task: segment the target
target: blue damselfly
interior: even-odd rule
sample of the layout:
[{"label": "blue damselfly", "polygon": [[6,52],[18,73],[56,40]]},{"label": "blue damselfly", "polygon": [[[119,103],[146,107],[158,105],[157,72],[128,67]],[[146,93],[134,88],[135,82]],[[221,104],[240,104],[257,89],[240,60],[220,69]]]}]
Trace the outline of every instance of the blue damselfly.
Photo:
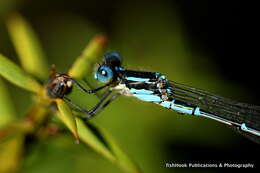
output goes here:
[{"label": "blue damselfly", "polygon": [[[108,88],[98,104],[99,107],[105,99],[115,90],[117,91],[115,95],[112,95],[108,101],[102,106],[102,108],[106,106],[119,95],[133,96],[143,101],[150,102],[160,105],[166,108],[171,109],[183,114],[188,114],[196,116],[204,117],[218,121],[227,125],[233,128],[256,142],[260,143],[260,106],[258,106],[242,103],[218,96],[202,90],[180,84],[167,79],[166,76],[156,72],[148,72],[127,70],[121,66],[121,58],[118,53],[113,52],[105,54],[103,62],[99,66],[94,77],[100,82],[105,83],[105,85],[92,91],[95,92],[103,88]],[[95,110],[93,115],[86,116],[87,120],[91,118],[98,112]],[[96,109],[99,111],[102,109]]]}]

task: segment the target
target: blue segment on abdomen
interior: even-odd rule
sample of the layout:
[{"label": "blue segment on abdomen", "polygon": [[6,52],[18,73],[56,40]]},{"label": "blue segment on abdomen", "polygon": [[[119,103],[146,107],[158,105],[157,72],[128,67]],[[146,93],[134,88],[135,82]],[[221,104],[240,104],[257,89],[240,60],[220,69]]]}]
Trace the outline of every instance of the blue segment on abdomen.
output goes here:
[{"label": "blue segment on abdomen", "polygon": [[161,102],[162,100],[159,96],[155,95],[140,94],[133,94],[134,97],[136,97],[141,100],[148,102]]},{"label": "blue segment on abdomen", "polygon": [[174,104],[170,101],[164,101],[160,103],[160,105],[166,108],[171,108],[171,104]]},{"label": "blue segment on abdomen", "polygon": [[150,95],[154,93],[154,92],[149,90],[143,89],[139,89],[131,88],[130,91],[132,94],[137,94],[146,95]]},{"label": "blue segment on abdomen", "polygon": [[193,108],[186,107],[181,105],[176,104],[172,104],[171,106],[171,110],[172,109],[179,112],[186,114],[192,114],[193,110]]},{"label": "blue segment on abdomen", "polygon": [[143,82],[147,82],[151,79],[148,78],[144,78],[132,77],[131,77],[126,77],[125,79],[130,81]]},{"label": "blue segment on abdomen", "polygon": [[200,116],[201,115],[200,108],[198,107],[196,107],[194,113],[194,115]]},{"label": "blue segment on abdomen", "polygon": [[160,103],[160,105],[166,108],[168,108],[182,113],[187,114],[192,114],[193,110],[193,108],[191,107],[187,107],[179,104],[175,104],[174,101],[176,100],[171,100],[173,101],[164,101]]}]

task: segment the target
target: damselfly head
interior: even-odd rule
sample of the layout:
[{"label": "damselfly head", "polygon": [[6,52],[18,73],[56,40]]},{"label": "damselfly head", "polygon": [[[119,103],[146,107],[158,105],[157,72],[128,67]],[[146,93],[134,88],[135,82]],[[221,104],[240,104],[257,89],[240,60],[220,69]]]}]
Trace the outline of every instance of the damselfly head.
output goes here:
[{"label": "damselfly head", "polygon": [[113,68],[116,67],[120,67],[121,65],[122,58],[121,57],[118,53],[114,52],[109,52],[111,53],[106,53],[104,56],[104,60],[103,64],[104,64]]},{"label": "damselfly head", "polygon": [[103,65],[99,67],[96,72],[94,76],[96,80],[100,81],[98,82],[106,83],[111,82],[109,81],[113,80],[114,76],[113,70],[108,66],[107,65]]},{"label": "damselfly head", "polygon": [[115,75],[116,69],[120,68],[121,64],[121,57],[118,53],[114,52],[111,52],[104,55],[104,59],[103,61],[97,69],[95,74],[94,77],[94,78],[100,82],[104,83],[108,83],[112,81],[115,77]]}]

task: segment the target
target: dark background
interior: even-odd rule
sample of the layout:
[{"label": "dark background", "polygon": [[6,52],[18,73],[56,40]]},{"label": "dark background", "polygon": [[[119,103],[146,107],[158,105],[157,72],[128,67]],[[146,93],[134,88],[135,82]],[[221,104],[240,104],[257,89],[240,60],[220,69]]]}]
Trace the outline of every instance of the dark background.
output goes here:
[{"label": "dark background", "polygon": [[[110,41],[109,50],[115,50],[123,54],[125,66],[137,70],[159,71],[167,75],[173,80],[207,90],[243,102],[260,105],[258,88],[259,52],[257,47],[258,43],[257,37],[257,5],[248,1],[183,1],[179,0],[154,2],[142,0],[136,2],[130,1],[66,1],[62,0],[50,1],[41,1],[26,0],[22,1],[10,1],[8,5],[0,7],[1,20],[4,21],[6,16],[12,11],[18,11],[28,19],[41,39],[43,47],[46,51],[50,63],[59,64],[61,60],[68,59],[65,63],[60,65],[60,69],[65,70],[82,49],[91,35],[84,32],[79,36],[85,25],[91,28],[91,33],[105,33]],[[165,169],[164,162],[183,163],[218,163],[222,162],[235,163],[254,163],[257,167],[259,163],[254,156],[259,156],[259,145],[258,145],[239,135],[223,125],[211,121],[188,118],[183,120],[179,115],[160,108],[153,108],[154,105],[143,104],[139,105],[133,103],[134,99],[123,98],[123,103],[116,102],[109,111],[103,113],[108,115],[99,116],[98,121],[110,131],[122,145],[123,149],[127,151],[141,166],[146,173],[154,170],[162,172],[188,172],[192,170],[182,169]],[[0,23],[0,52],[11,57],[16,57],[3,23]],[[148,121],[143,124],[152,123],[140,131],[145,131],[135,138],[135,131],[131,128],[139,128],[143,123],[133,123],[133,121]],[[135,114],[133,118],[127,119],[118,119],[115,114],[122,116],[131,116]],[[162,155],[156,160],[149,157],[156,157],[156,153],[150,153],[157,150]],[[148,142],[139,146],[138,138],[143,138]],[[123,108],[131,102],[135,113],[129,109]],[[127,120],[128,125],[116,125],[122,120]],[[173,41],[180,33],[182,38],[177,43]],[[38,168],[26,166],[25,170],[34,171]],[[205,172],[217,172],[215,169],[204,169]],[[114,116],[110,121],[101,118]],[[124,132],[118,132],[117,128],[124,128]],[[141,109],[151,109],[151,111],[138,111]],[[195,172],[202,172],[198,169],[191,169]],[[84,25],[79,23],[83,21],[88,21]],[[72,21],[78,19],[75,25]],[[183,61],[182,57],[189,57]],[[179,51],[178,47],[185,48]],[[153,115],[157,118],[149,118]],[[189,51],[187,56],[185,51]],[[223,169],[221,171],[231,171]],[[172,30],[174,34],[170,35]],[[141,135],[149,135],[145,137]],[[35,162],[39,164],[39,160]]]},{"label": "dark background", "polygon": [[[214,62],[217,67],[218,72],[223,78],[237,82],[244,87],[253,91],[252,95],[254,95],[252,102],[257,102],[259,93],[254,92],[258,87],[257,83],[258,65],[258,54],[256,45],[257,41],[257,14],[256,3],[240,1],[208,1],[204,0],[198,1],[184,1],[178,0],[170,1],[164,0],[156,3],[166,5],[173,10],[173,14],[177,13],[184,31],[188,40],[192,50],[197,51],[205,52],[208,56]],[[115,35],[114,27],[116,24],[114,18],[117,18],[119,13],[125,9],[146,8],[150,8],[150,1],[142,0],[138,2],[126,1],[128,0],[120,1],[87,1],[79,0],[72,2],[68,2],[63,0],[49,1],[17,0],[12,7],[20,12],[34,22],[39,23],[39,18],[65,12],[72,13],[85,18],[109,36]],[[4,12],[11,9],[3,10],[3,14],[9,14]]]}]

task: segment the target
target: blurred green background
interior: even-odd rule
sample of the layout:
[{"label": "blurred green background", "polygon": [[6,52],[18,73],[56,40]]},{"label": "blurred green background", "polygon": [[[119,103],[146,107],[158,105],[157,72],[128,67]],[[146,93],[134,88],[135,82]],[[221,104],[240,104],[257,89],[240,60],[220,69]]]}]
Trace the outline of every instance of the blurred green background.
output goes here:
[{"label": "blurred green background", "polygon": [[[105,33],[109,40],[107,51],[118,51],[123,57],[123,63],[124,67],[135,70],[154,71],[163,73],[171,80],[213,92],[220,95],[244,102],[260,105],[258,97],[259,93],[253,92],[257,87],[258,70],[253,47],[247,39],[255,34],[250,29],[249,14],[245,15],[243,11],[247,9],[247,5],[239,1],[222,3],[217,1],[160,1],[154,2],[142,0],[136,2],[130,1],[70,1],[58,0],[54,1],[12,0],[0,0],[0,52],[18,63],[17,56],[12,45],[6,29],[5,22],[6,18],[11,12],[18,11],[31,23],[40,39],[50,64],[56,64],[58,71],[65,72],[80,53],[91,38],[98,33]],[[194,169],[166,168],[164,163],[218,163],[222,162],[233,163],[258,163],[252,156],[252,152],[259,156],[259,147],[252,142],[236,133],[229,128],[221,124],[210,120],[181,115],[152,104],[144,103],[133,98],[127,98],[122,96],[93,120],[112,134],[123,150],[138,163],[143,171],[151,173],[188,172],[218,172],[214,169]],[[28,145],[21,170],[22,173],[34,173],[107,172],[116,173],[122,172],[117,167],[93,151],[75,143],[71,135],[60,135],[43,142]],[[6,82],[18,114],[22,115],[27,111],[30,104],[30,94]],[[86,96],[75,90],[71,97],[88,108],[95,104],[98,99],[93,96]],[[98,83],[90,75],[86,78],[97,87]]]}]

